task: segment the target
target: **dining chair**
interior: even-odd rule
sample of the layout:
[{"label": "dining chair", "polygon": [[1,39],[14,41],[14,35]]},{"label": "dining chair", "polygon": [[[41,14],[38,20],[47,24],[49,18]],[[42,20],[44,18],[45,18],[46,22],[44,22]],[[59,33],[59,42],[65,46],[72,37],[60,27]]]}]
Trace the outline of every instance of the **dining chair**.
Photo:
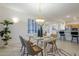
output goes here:
[{"label": "dining chair", "polygon": [[51,34],[51,38],[50,39],[52,40],[47,43],[51,45],[52,45],[52,46],[49,52],[47,53],[51,52],[54,53],[52,52],[57,52],[57,48],[58,49],[56,44],[56,40],[57,36],[56,34],[54,35],[55,34]]},{"label": "dining chair", "polygon": [[31,45],[30,41],[27,41],[26,46],[27,44],[27,53],[28,51],[27,55],[33,55],[31,56],[38,55],[38,53],[42,52],[41,53],[42,57],[43,55],[43,49],[36,45]]},{"label": "dining chair", "polygon": [[21,46],[20,53],[24,48],[25,50],[25,44],[22,36],[19,36],[21,42]]},{"label": "dining chair", "polygon": [[54,39],[49,42],[48,43],[52,45],[52,50],[51,51],[53,52],[57,50],[56,39]]},{"label": "dining chair", "polygon": [[65,41],[65,32],[64,31],[60,31],[59,33],[60,35],[60,39],[64,39]]},{"label": "dining chair", "polygon": [[71,35],[72,36],[71,43],[75,37],[76,39],[78,44],[78,38],[79,36],[77,31],[73,31],[72,30]]},{"label": "dining chair", "polygon": [[27,54],[27,56],[30,55],[34,56],[35,55],[36,55],[41,52],[42,56],[43,54],[43,49],[36,45],[32,45],[34,44],[32,42],[28,40],[23,40],[25,39],[21,36],[19,36],[22,43],[23,49],[24,47],[22,54],[23,55]]},{"label": "dining chair", "polygon": [[21,47],[20,52],[22,52],[21,56],[22,55],[26,54],[25,53],[26,47],[25,41],[26,42],[22,36],[19,36],[21,43]]}]

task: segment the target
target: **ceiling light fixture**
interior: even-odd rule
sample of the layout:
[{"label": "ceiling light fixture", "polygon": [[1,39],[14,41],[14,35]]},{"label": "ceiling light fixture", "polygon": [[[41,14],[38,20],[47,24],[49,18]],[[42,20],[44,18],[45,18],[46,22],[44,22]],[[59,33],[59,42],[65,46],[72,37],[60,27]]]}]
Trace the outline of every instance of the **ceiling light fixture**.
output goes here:
[{"label": "ceiling light fixture", "polygon": [[36,22],[38,22],[39,24],[39,22],[43,23],[45,21],[43,17],[39,16],[41,17],[38,16],[36,20]]},{"label": "ceiling light fixture", "polygon": [[16,17],[13,17],[12,19],[14,23],[18,23],[19,21],[20,20]]},{"label": "ceiling light fixture", "polygon": [[42,12],[40,6],[41,8],[41,4],[39,2],[38,8],[39,16],[36,17],[36,22],[41,25],[42,24],[45,22],[43,15],[42,17]]}]

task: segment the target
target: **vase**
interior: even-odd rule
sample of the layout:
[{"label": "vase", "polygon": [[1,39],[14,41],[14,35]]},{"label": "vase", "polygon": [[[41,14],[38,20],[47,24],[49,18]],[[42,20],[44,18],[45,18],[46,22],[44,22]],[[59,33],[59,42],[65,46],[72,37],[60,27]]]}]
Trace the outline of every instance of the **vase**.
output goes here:
[{"label": "vase", "polygon": [[8,42],[6,41],[4,41],[4,45],[8,45]]}]

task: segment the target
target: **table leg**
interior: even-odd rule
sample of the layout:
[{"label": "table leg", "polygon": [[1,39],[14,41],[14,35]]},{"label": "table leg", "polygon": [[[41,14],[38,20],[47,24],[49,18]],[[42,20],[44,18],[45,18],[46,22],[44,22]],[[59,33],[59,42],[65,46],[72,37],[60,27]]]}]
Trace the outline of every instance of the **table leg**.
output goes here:
[{"label": "table leg", "polygon": [[38,39],[37,42],[37,46],[39,42],[39,41]]},{"label": "table leg", "polygon": [[47,42],[44,42],[44,52],[46,57],[47,52],[46,48],[47,46]]}]

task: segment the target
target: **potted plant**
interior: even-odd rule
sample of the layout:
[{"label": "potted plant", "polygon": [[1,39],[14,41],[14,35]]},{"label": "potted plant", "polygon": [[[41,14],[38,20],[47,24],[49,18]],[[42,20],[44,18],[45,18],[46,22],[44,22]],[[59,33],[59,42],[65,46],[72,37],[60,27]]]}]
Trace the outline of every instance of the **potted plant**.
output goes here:
[{"label": "potted plant", "polygon": [[11,39],[10,32],[11,34],[10,28],[9,30],[9,25],[12,25],[14,23],[8,20],[4,20],[3,22],[0,22],[0,24],[4,25],[4,27],[2,31],[0,31],[0,36],[1,36],[3,41],[5,42],[4,45],[8,45],[8,40]]}]

